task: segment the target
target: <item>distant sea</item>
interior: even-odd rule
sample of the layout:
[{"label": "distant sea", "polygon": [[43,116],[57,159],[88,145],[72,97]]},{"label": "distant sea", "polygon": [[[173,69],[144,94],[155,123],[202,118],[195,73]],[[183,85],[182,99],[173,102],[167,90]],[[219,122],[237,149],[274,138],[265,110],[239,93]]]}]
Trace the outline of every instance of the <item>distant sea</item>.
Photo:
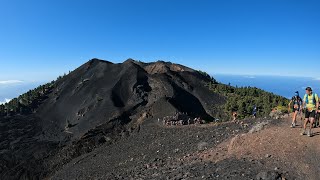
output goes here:
[{"label": "distant sea", "polygon": [[[300,77],[293,77],[271,76],[255,76],[233,75],[228,75],[216,74],[212,75],[217,81],[226,84],[230,83],[232,86],[236,86],[240,87],[243,86],[247,86],[256,87],[273,93],[279,95],[283,96],[287,98],[291,98],[294,94],[295,91],[299,91],[301,96],[303,96],[305,92],[305,88],[310,85],[316,93],[320,94],[320,79]],[[25,82],[23,83],[8,85],[0,85],[0,104],[13,98],[18,96],[23,93],[38,86],[43,83],[40,82],[36,83],[29,83]]]},{"label": "distant sea", "polygon": [[299,91],[301,97],[305,94],[305,88],[310,85],[315,93],[320,94],[320,79],[301,77],[295,77],[273,76],[257,76],[235,75],[226,75],[216,74],[212,75],[217,81],[226,84],[230,83],[233,86],[239,86],[237,87],[247,86],[256,87],[273,93],[279,95],[283,96],[287,98],[291,98],[294,94],[295,91]]},{"label": "distant sea", "polygon": [[0,104],[7,102],[12,99],[19,96],[20,95],[27,92],[28,91],[37,87],[42,84],[46,84],[43,82],[18,82],[20,83],[8,84],[1,84],[0,82]]}]

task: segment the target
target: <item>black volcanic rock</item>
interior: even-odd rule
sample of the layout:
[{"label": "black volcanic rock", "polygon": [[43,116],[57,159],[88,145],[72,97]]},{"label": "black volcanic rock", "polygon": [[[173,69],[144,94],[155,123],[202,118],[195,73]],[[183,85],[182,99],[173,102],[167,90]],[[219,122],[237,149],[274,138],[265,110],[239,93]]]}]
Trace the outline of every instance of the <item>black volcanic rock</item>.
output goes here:
[{"label": "black volcanic rock", "polygon": [[130,133],[139,132],[142,124],[155,123],[157,119],[172,115],[176,112],[185,112],[194,117],[200,117],[207,120],[213,119],[219,112],[215,112],[213,106],[219,106],[225,102],[224,98],[219,95],[209,91],[205,85],[211,81],[209,78],[192,69],[181,65],[160,61],[153,63],[142,63],[130,59],[123,63],[117,64],[96,59],[92,59],[63,78],[57,81],[53,90],[33,115],[25,116],[20,116],[0,118],[0,140],[0,179],[41,179],[49,176],[57,169],[79,156],[87,153],[104,143],[112,143],[120,138],[130,136]]},{"label": "black volcanic rock", "polygon": [[57,82],[55,90],[56,94],[52,94],[46,102],[38,109],[38,114],[42,121],[44,130],[48,138],[54,140],[60,140],[64,139],[66,135],[71,135],[73,140],[79,138],[91,129],[99,125],[107,123],[118,123],[122,125],[135,122],[136,119],[130,117],[143,112],[150,111],[154,118],[161,118],[167,115],[171,115],[176,111],[183,112],[187,112],[195,117],[213,118],[215,114],[210,110],[210,105],[219,104],[223,103],[223,98],[209,91],[204,85],[210,81],[196,71],[190,69],[176,64],[161,62],[146,64],[128,60],[121,64],[113,64],[109,62],[94,59],[83,65],[61,80]]}]

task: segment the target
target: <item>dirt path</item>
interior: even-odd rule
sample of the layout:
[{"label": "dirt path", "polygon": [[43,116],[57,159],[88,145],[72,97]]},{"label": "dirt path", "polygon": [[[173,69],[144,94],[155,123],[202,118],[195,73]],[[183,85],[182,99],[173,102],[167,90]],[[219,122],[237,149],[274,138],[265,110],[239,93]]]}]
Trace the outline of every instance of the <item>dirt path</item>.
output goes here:
[{"label": "dirt path", "polygon": [[316,180],[319,179],[320,171],[320,128],[313,129],[314,135],[313,137],[301,136],[300,134],[302,130],[300,120],[297,128],[290,128],[290,119],[285,120],[277,126],[273,126],[269,128],[266,128],[257,132],[242,134],[228,140],[221,144],[217,147],[201,153],[198,155],[202,158],[217,163],[226,159],[235,158],[239,159],[244,158],[251,159],[251,161],[262,160],[266,161],[266,166],[270,167],[274,166],[275,170],[279,170],[287,174],[294,171],[298,175],[297,179],[304,177],[308,179],[312,179]]},{"label": "dirt path", "polygon": [[148,124],[144,127],[142,127],[140,132],[118,141],[117,143],[99,148],[94,151],[67,164],[50,179],[235,179],[239,180],[256,179],[279,179],[284,180],[299,179],[318,180],[320,169],[320,129],[314,129],[315,137],[300,136],[301,128],[290,128],[290,120],[276,120],[260,119],[258,120],[248,120],[238,124],[230,122],[220,124],[216,126],[196,126],[172,128],[163,127],[152,124]]}]

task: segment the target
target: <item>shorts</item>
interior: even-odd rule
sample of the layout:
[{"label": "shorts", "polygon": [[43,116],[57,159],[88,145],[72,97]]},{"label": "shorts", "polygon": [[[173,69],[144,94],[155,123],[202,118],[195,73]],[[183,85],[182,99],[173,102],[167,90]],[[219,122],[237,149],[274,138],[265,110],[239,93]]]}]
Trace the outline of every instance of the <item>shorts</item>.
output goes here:
[{"label": "shorts", "polygon": [[311,111],[311,112],[307,110],[306,110],[305,114],[305,118],[309,118],[307,119],[311,118],[315,118],[316,112],[315,110]]},{"label": "shorts", "polygon": [[293,108],[292,110],[293,112],[300,111],[300,108],[295,109],[297,108]]}]

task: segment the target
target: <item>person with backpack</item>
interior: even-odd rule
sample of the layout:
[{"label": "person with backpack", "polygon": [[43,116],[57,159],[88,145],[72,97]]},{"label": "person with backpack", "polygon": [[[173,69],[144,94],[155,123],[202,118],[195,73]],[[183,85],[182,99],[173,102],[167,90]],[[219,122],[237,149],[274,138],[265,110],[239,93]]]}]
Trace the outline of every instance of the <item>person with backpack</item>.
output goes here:
[{"label": "person with backpack", "polygon": [[294,114],[293,115],[291,126],[291,128],[295,128],[296,124],[296,121],[298,113],[301,112],[302,99],[301,98],[298,91],[296,91],[294,96],[292,98],[289,104],[289,113],[291,109]]},{"label": "person with backpack", "polygon": [[252,114],[254,119],[257,117],[257,108],[255,104],[253,110]]},{"label": "person with backpack", "polygon": [[[308,135],[308,137],[311,137],[312,135],[312,130],[315,118],[316,112],[318,110],[319,106],[319,99],[318,95],[312,92],[312,88],[311,87],[307,87],[306,90],[306,94],[304,95],[303,102],[303,106],[305,109],[305,114],[304,129],[301,135]],[[306,134],[306,129],[307,125],[310,121],[310,127],[307,133]]]},{"label": "person with backpack", "polygon": [[315,122],[315,128],[320,127],[319,118],[320,120],[320,100],[319,103],[316,115]]}]

